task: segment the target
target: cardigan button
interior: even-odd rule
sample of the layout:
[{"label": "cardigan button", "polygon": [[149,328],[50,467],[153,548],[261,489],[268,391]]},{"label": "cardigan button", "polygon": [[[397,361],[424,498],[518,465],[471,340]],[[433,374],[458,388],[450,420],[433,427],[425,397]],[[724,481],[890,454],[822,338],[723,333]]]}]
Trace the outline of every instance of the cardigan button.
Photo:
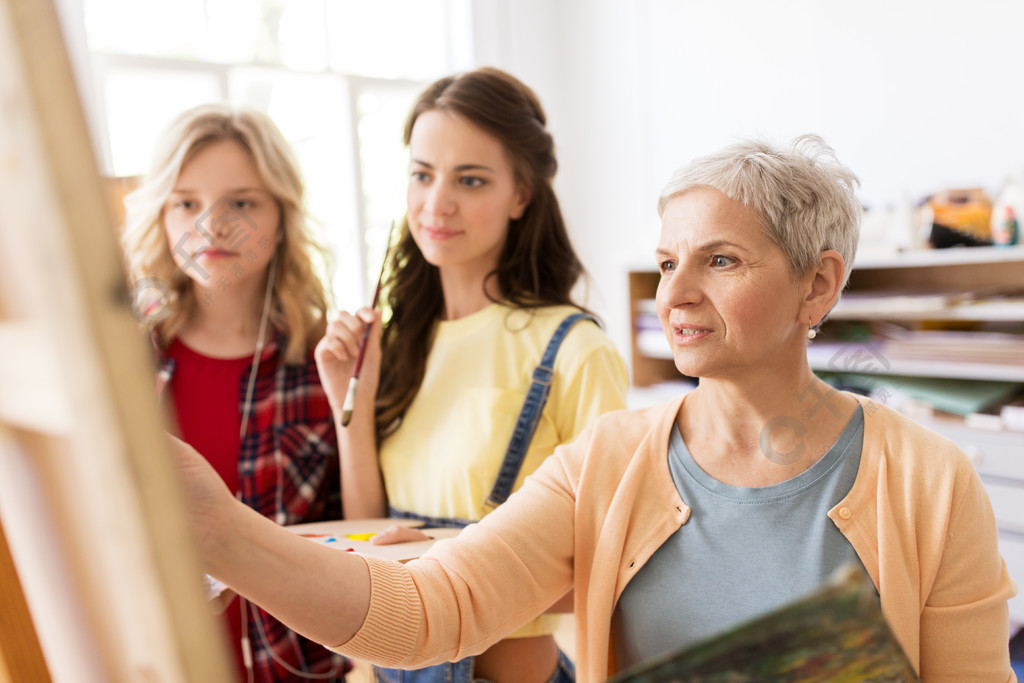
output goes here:
[{"label": "cardigan button", "polygon": [[846,507],[842,507],[838,512],[839,516],[844,520],[848,519],[853,515],[850,509]]}]

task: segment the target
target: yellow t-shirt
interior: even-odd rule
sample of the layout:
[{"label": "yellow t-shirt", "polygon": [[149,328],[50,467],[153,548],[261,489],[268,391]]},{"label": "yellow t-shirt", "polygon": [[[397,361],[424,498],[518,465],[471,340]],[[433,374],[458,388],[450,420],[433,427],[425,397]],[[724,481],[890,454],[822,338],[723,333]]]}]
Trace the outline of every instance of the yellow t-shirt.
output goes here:
[{"label": "yellow t-shirt", "polygon": [[[487,512],[482,506],[494,483],[535,369],[554,331],[565,317],[579,310],[570,306],[550,306],[530,311],[494,304],[466,317],[437,323],[422,385],[397,430],[380,444],[380,463],[390,505],[426,516],[478,520]],[[600,414],[625,407],[628,373],[624,362],[605,332],[587,320],[572,326],[557,353],[549,396],[514,487],[518,489],[524,481],[558,445],[570,442]],[[551,621],[545,616],[512,635],[523,637],[553,632]]]}]

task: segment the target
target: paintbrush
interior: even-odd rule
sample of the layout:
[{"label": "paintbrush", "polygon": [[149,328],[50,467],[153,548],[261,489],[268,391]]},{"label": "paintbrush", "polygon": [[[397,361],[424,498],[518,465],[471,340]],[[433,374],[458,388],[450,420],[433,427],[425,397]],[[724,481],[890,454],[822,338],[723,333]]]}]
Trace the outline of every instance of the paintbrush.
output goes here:
[{"label": "paintbrush", "polygon": [[[357,356],[352,376],[349,382],[343,407],[341,421],[342,426],[347,426],[351,419],[353,411],[359,376],[364,357],[370,331],[371,325],[367,324],[364,329],[361,337]],[[383,280],[390,250],[394,225],[392,220],[388,235],[385,253],[372,301],[371,308],[375,310],[378,304]]]}]

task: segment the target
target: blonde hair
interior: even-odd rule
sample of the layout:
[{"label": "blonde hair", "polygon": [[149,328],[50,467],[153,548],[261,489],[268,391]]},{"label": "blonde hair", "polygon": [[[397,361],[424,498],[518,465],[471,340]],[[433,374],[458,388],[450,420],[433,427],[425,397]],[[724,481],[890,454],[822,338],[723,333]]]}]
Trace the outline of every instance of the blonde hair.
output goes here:
[{"label": "blonde hair", "polygon": [[696,187],[709,187],[752,208],[760,215],[765,233],[786,255],[791,272],[796,276],[804,275],[817,265],[822,251],[835,249],[844,259],[845,271],[841,289],[845,287],[852,268],[859,236],[862,207],[854,192],[860,181],[853,172],[838,161],[833,150],[818,135],[804,135],[796,138],[786,147],[776,146],[761,140],[745,140],[694,161],[676,171],[664,187],[659,198],[658,211],[660,216],[670,199]]},{"label": "blonde hair", "polygon": [[271,119],[261,112],[218,105],[203,105],[184,112],[169,128],[158,146],[152,169],[142,180],[140,186],[125,198],[126,216],[122,240],[129,277],[134,290],[142,283],[156,284],[165,294],[161,314],[144,323],[155,333],[160,344],[166,347],[185,326],[196,305],[190,278],[175,264],[163,225],[164,207],[182,169],[198,152],[211,144],[226,140],[236,141],[250,153],[259,175],[280,208],[282,226],[272,267],[276,267],[269,320],[276,330],[287,335],[288,341],[284,354],[286,363],[305,363],[308,354],[326,331],[328,293],[313,264],[313,257],[326,258],[325,252],[311,234],[304,212],[304,186],[289,145]]}]

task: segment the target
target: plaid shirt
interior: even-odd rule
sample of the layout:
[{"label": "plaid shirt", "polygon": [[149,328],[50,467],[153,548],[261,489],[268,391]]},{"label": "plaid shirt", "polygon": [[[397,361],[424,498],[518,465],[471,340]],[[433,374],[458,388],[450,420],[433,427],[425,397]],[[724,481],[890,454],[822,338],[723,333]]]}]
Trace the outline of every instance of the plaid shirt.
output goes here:
[{"label": "plaid shirt", "polygon": [[[265,516],[283,525],[341,518],[340,476],[335,427],[330,407],[320,383],[315,362],[311,354],[304,365],[284,364],[281,352],[287,341],[278,333],[265,347],[261,355],[246,432],[241,442],[238,466],[240,500]],[[340,673],[329,680],[344,680],[344,671],[352,667],[344,658],[298,635],[257,607],[258,624],[251,605],[248,609],[249,634],[256,680],[269,682],[304,681],[273,660],[259,633],[262,628],[275,656],[297,670],[323,674],[337,667]],[[161,353],[156,389],[161,396],[173,378],[175,362]],[[239,388],[239,412],[243,411],[251,366],[245,372]]]}]

